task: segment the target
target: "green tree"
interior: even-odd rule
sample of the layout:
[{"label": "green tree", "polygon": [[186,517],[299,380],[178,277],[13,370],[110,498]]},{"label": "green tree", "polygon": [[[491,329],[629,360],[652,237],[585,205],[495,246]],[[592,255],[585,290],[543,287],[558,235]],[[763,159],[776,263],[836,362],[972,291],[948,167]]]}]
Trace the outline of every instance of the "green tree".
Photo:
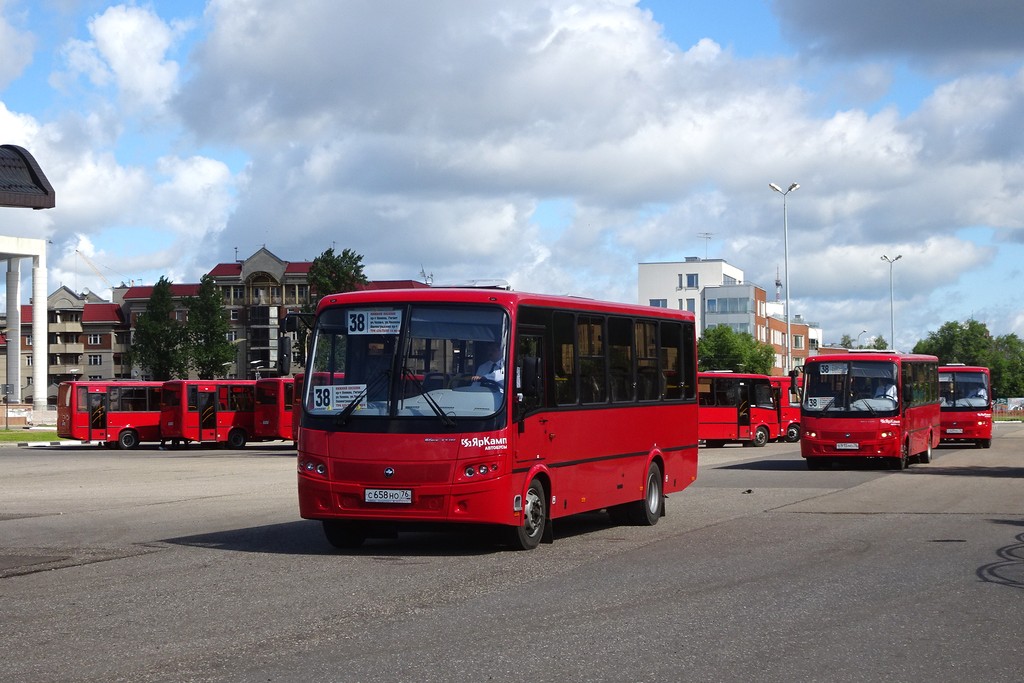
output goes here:
[{"label": "green tree", "polygon": [[942,364],[961,363],[972,365],[987,365],[992,351],[992,339],[986,325],[973,319],[963,323],[952,321],[946,322],[935,332],[929,333],[927,338],[918,342],[914,348],[914,353],[923,353],[937,356]]},{"label": "green tree", "polygon": [[769,374],[774,364],[775,350],[771,345],[756,341],[750,333],[737,333],[727,326],[715,326],[705,330],[698,344],[698,365],[700,370],[728,370],[739,372],[762,374]]},{"label": "green tree", "polygon": [[913,351],[937,356],[942,364],[959,363],[989,367],[992,376],[993,396],[1002,398],[1024,396],[1024,343],[1014,334],[992,338],[986,325],[978,321],[969,320],[965,322],[949,321],[915,345]]},{"label": "green tree", "polygon": [[341,254],[336,255],[333,248],[328,248],[319,256],[314,259],[309,270],[308,277],[311,293],[311,308],[314,309],[319,299],[326,295],[357,290],[360,285],[366,285],[368,281],[363,272],[362,256],[347,248],[343,250]]},{"label": "green tree", "polygon": [[170,281],[162,276],[153,287],[152,294],[144,312],[138,316],[130,351],[131,364],[140,366],[144,372],[155,380],[162,381],[186,377],[188,370],[188,361],[185,326],[176,320]]},{"label": "green tree", "polygon": [[889,348],[889,344],[886,340],[882,335],[876,335],[873,339],[870,345],[866,346],[862,346],[859,348],[864,348],[880,350],[885,350]]},{"label": "green tree", "polygon": [[855,342],[852,337],[848,334],[844,334],[839,342],[839,346],[846,349],[853,349]]},{"label": "green tree", "polygon": [[200,379],[212,379],[226,374],[226,368],[236,357],[236,346],[226,339],[229,325],[223,306],[223,297],[212,276],[208,274],[201,277],[198,295],[184,300],[188,313],[187,332],[189,361],[191,366],[196,372]]}]

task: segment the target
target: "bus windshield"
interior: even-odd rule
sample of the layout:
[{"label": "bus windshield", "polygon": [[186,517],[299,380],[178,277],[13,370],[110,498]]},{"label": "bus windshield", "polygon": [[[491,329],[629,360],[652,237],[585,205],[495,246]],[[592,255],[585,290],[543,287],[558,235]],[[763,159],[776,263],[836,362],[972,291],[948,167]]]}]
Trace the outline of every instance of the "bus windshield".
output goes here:
[{"label": "bus windshield", "polygon": [[499,411],[505,401],[505,363],[508,353],[508,317],[502,308],[482,305],[377,304],[369,306],[336,307],[323,310],[312,333],[305,400],[306,411],[313,416],[338,416],[340,423],[352,418],[430,418],[446,424],[459,417],[490,417]]},{"label": "bus windshield", "polygon": [[842,362],[806,363],[804,374],[804,397],[802,406],[806,412],[851,413],[867,412],[875,415],[895,412],[898,407],[896,364],[886,361],[851,360]]},{"label": "bus windshield", "polygon": [[981,372],[959,370],[952,372],[943,371],[939,373],[940,407],[945,408],[986,408],[989,404],[988,378],[986,374]]}]

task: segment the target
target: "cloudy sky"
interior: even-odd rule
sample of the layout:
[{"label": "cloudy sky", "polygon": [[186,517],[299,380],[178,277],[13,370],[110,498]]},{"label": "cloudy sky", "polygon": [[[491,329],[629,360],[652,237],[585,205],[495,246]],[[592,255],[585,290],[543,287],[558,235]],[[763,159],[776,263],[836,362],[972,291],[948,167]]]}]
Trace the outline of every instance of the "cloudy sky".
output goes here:
[{"label": "cloudy sky", "polygon": [[811,0],[290,0],[160,0],[114,4],[97,0],[0,0],[0,143],[23,145],[34,155],[56,190],[57,208],[48,211],[0,210],[0,234],[50,238],[50,291],[61,285],[109,294],[108,282],[194,281],[216,263],[247,257],[263,245],[286,260],[310,260],[327,248],[356,250],[370,279],[418,279],[425,272],[437,283],[500,277],[519,289],[636,302],[637,263],[723,257],[775,297],[775,277],[784,271],[783,200],[767,183],[802,186],[787,197],[792,311],[823,326],[825,338],[889,335],[889,257],[903,257],[892,267],[897,347],[907,348],[949,320],[979,319],[995,334],[1024,333],[1024,5],[1018,0],[862,0],[856,4]]}]

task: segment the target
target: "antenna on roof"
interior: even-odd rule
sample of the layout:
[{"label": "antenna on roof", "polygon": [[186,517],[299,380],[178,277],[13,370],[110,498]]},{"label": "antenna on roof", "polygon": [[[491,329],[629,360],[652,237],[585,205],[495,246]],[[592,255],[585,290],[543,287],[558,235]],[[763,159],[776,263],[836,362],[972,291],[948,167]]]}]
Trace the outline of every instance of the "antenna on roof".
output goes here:
[{"label": "antenna on roof", "polygon": [[702,232],[697,234],[699,235],[697,236],[705,240],[705,261],[708,257],[708,244],[713,235],[713,232]]}]

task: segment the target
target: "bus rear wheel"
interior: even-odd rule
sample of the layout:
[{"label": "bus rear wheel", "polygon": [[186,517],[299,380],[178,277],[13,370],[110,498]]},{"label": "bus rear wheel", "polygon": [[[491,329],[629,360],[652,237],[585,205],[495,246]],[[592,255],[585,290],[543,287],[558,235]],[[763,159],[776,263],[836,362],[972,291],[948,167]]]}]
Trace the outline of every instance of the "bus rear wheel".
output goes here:
[{"label": "bus rear wheel", "polygon": [[923,464],[929,464],[932,460],[932,440],[931,435],[929,435],[925,451],[917,455],[917,462]]},{"label": "bus rear wheel", "polygon": [[236,428],[229,432],[227,443],[228,447],[232,449],[241,449],[245,447],[247,441],[245,432],[241,429]]},{"label": "bus rear wheel", "polygon": [[662,471],[657,462],[651,462],[648,469],[645,486],[644,498],[631,504],[629,511],[630,521],[636,526],[653,526],[664,513],[664,503]]},{"label": "bus rear wheel", "polygon": [[366,535],[363,529],[358,525],[354,523],[335,520],[323,520],[322,524],[325,536],[330,544],[337,549],[354,549],[362,546],[366,539]]},{"label": "bus rear wheel", "polygon": [[516,550],[531,550],[537,547],[543,538],[548,520],[546,500],[547,496],[543,484],[537,479],[533,479],[528,487],[523,504],[522,515],[523,519],[522,524],[510,529],[510,546]]},{"label": "bus rear wheel", "polygon": [[126,429],[119,433],[118,442],[119,449],[130,450],[136,448],[139,444],[139,438],[137,432],[131,429]]},{"label": "bus rear wheel", "polygon": [[763,447],[770,441],[770,436],[767,428],[761,426],[756,429],[750,444],[755,447]]}]

